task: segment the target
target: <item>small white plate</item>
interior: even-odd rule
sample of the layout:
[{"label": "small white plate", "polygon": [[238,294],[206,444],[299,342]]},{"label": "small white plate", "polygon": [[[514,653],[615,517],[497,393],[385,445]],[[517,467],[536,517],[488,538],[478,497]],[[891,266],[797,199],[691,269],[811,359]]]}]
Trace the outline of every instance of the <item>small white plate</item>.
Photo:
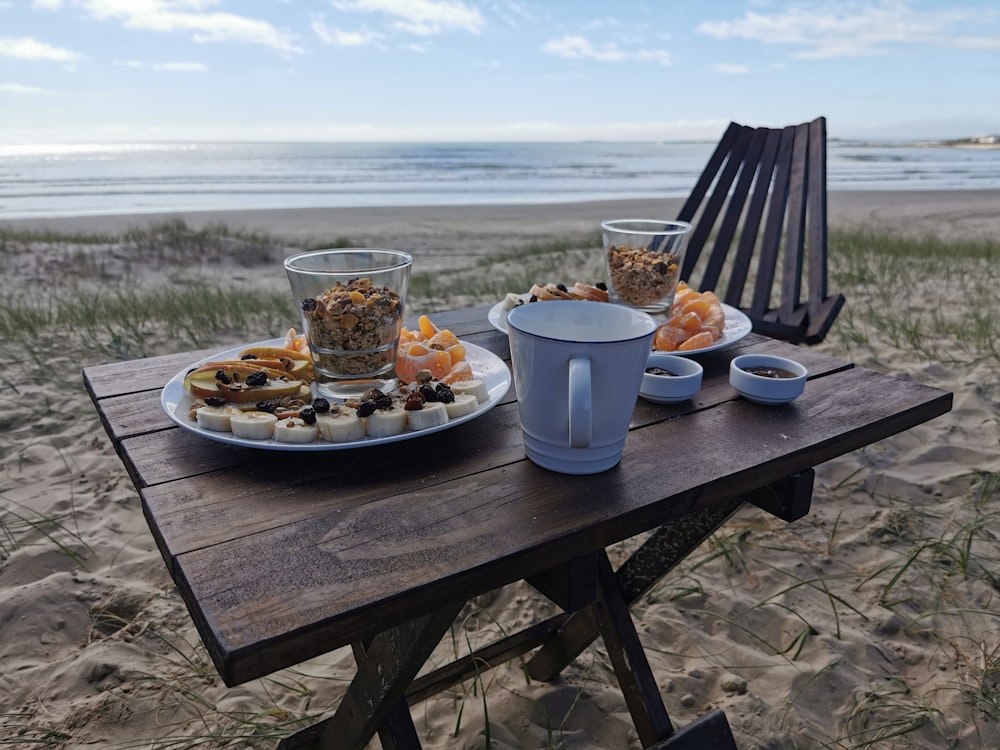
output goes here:
[{"label": "small white plate", "polygon": [[[725,321],[722,336],[711,345],[690,351],[674,351],[668,353],[679,356],[696,355],[718,350],[731,345],[745,338],[752,330],[752,323],[748,316],[738,309],[723,303],[722,307],[725,314]],[[488,311],[488,321],[497,330],[503,333],[507,333],[507,315],[509,311],[504,308],[504,302],[499,302]],[[526,301],[531,297],[528,293],[520,296]]]},{"label": "small white plate", "polygon": [[208,439],[228,444],[261,449],[285,451],[325,451],[358,448],[411,439],[451,428],[481,416],[494,407],[509,390],[512,375],[504,361],[488,350],[470,343],[462,342],[466,350],[466,359],[472,368],[474,376],[486,385],[489,395],[488,400],[471,413],[449,421],[442,425],[418,431],[407,430],[398,435],[380,438],[368,437],[358,441],[335,443],[319,439],[309,443],[297,444],[279,442],[273,439],[255,440],[239,438],[231,433],[206,430],[187,417],[193,398],[183,385],[184,377],[190,370],[204,362],[237,357],[242,350],[254,346],[281,346],[284,340],[276,339],[252,344],[248,344],[210,356],[185,368],[171,379],[164,388],[161,395],[161,405],[168,417],[181,428]]}]

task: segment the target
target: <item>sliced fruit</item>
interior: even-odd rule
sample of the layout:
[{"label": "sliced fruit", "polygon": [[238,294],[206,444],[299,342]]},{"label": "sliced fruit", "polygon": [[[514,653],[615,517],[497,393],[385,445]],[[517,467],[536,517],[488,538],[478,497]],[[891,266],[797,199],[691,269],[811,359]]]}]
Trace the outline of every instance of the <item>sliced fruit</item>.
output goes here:
[{"label": "sliced fruit", "polygon": [[455,419],[474,412],[478,406],[479,402],[477,398],[471,393],[456,393],[453,401],[444,405],[449,419]]},{"label": "sliced fruit", "polygon": [[451,388],[457,399],[459,395],[468,394],[474,396],[478,403],[485,403],[489,398],[489,392],[487,386],[482,380],[476,379],[468,379],[450,384]]},{"label": "sliced fruit", "polygon": [[430,321],[429,317],[425,315],[421,315],[418,319],[418,327],[421,333],[427,338],[431,338],[438,332],[438,328]]},{"label": "sliced fruit", "polygon": [[248,386],[244,383],[222,384],[215,376],[215,370],[205,372],[196,372],[187,379],[187,387],[193,396],[204,399],[213,396],[217,396],[234,403],[255,403],[259,401],[298,395],[305,384],[299,380],[268,379],[262,386]]},{"label": "sliced fruit", "polygon": [[449,418],[445,404],[438,402],[428,402],[423,405],[421,409],[405,411],[408,425],[413,430],[421,430],[446,424]]},{"label": "sliced fruit", "polygon": [[[426,350],[425,354],[415,355],[405,354],[397,358],[396,373],[400,380],[405,383],[410,383],[416,381],[416,373],[423,369],[430,371],[433,378],[441,380],[452,369],[452,360],[449,352],[440,350]],[[411,347],[420,346],[412,343]]]},{"label": "sliced fruit", "polygon": [[247,411],[231,417],[231,428],[234,435],[240,438],[258,440],[267,439],[273,436],[277,418],[272,414],[260,411]]},{"label": "sliced fruit", "polygon": [[293,417],[276,422],[274,426],[274,439],[279,442],[300,444],[312,442],[318,437],[319,431],[316,424],[308,424],[302,419],[298,417]]},{"label": "sliced fruit", "polygon": [[460,361],[450,367],[447,373],[439,378],[443,383],[450,384],[462,381],[473,380],[473,375],[471,367],[467,361]]},{"label": "sliced fruit", "polygon": [[336,413],[332,412],[317,416],[317,424],[322,438],[327,441],[338,443],[358,441],[364,438],[366,433],[364,421],[352,411],[340,410]]},{"label": "sliced fruit", "polygon": [[279,360],[286,358],[311,361],[311,357],[308,350],[304,352],[296,349],[277,347],[260,346],[262,347],[252,347],[242,350],[239,356],[241,359],[247,355],[251,355],[261,360]]},{"label": "sliced fruit", "polygon": [[712,344],[715,339],[710,331],[704,331],[694,335],[690,338],[678,346],[678,351],[690,351],[706,347]]},{"label": "sliced fruit", "polygon": [[663,324],[657,329],[653,341],[653,348],[660,351],[675,351],[679,345],[685,341],[690,337],[690,333],[684,329],[667,324]]},{"label": "sliced fruit", "polygon": [[367,434],[372,437],[388,437],[400,434],[405,431],[407,424],[407,412],[397,405],[390,409],[379,409],[365,418]]}]

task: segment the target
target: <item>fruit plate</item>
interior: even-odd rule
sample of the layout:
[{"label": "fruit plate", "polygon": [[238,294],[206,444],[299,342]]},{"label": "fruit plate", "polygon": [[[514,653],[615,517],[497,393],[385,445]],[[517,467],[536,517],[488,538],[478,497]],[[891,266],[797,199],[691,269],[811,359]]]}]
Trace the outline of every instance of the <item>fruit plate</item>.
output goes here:
[{"label": "fruit plate", "polygon": [[[725,322],[722,335],[719,339],[709,346],[689,351],[674,351],[669,354],[681,356],[696,355],[718,350],[732,345],[746,337],[752,330],[752,323],[746,315],[738,309],[723,303],[722,307],[725,314]],[[497,330],[505,334],[508,330],[507,317],[508,312],[504,307],[504,302],[499,302],[488,311],[488,321]],[[524,294],[520,296],[526,301],[530,295]],[[542,302],[533,304],[546,304]]]},{"label": "fruit plate", "polygon": [[257,440],[239,438],[231,433],[213,431],[202,428],[187,416],[190,406],[194,399],[182,384],[186,373],[204,362],[235,357],[249,346],[281,346],[284,340],[277,339],[242,346],[210,356],[185,368],[171,379],[165,386],[161,395],[161,405],[168,417],[181,428],[205,438],[228,444],[253,448],[283,451],[323,451],[359,448],[411,439],[448,429],[477,418],[489,411],[506,395],[511,383],[511,374],[503,360],[484,348],[465,342],[466,356],[476,378],[483,381],[487,388],[489,396],[476,410],[464,416],[453,419],[442,425],[417,431],[407,430],[400,434],[388,437],[367,437],[361,440],[339,443],[328,442],[321,439],[301,444],[279,442],[273,439]]}]

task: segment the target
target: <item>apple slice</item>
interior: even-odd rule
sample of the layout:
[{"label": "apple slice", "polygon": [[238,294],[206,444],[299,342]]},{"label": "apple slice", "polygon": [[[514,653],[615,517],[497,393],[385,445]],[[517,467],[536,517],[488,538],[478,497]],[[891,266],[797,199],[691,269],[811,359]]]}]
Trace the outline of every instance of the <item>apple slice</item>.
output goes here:
[{"label": "apple slice", "polygon": [[238,403],[252,403],[290,396],[298,396],[304,384],[301,380],[268,379],[264,384],[257,386],[248,386],[242,381],[237,383],[225,384],[216,379],[214,371],[193,373],[187,380],[187,388],[194,397],[204,399],[214,396],[224,398],[227,402]]}]

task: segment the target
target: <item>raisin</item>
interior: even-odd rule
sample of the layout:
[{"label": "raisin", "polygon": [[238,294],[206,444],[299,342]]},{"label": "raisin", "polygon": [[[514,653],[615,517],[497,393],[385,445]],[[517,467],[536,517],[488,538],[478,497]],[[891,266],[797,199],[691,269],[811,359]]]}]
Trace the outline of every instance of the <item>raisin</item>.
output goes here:
[{"label": "raisin", "polygon": [[362,394],[361,401],[375,401],[379,398],[386,395],[380,390],[376,388],[370,388]]},{"label": "raisin", "polygon": [[267,375],[263,372],[257,371],[247,376],[245,380],[246,384],[250,386],[263,386],[267,384]]},{"label": "raisin", "polygon": [[438,392],[429,384],[425,383],[419,387],[418,391],[426,402],[436,402],[438,399]]},{"label": "raisin", "polygon": [[376,409],[374,401],[363,401],[358,408],[356,413],[359,418],[369,417]]},{"label": "raisin", "polygon": [[260,401],[255,404],[256,410],[274,414],[277,409],[277,405],[272,401],[268,401]]},{"label": "raisin", "polygon": [[453,403],[455,400],[455,396],[449,385],[443,383],[439,383],[436,388],[437,400],[444,404]]},{"label": "raisin", "polygon": [[231,379],[224,370],[220,369],[215,373],[215,379],[221,383],[226,384],[232,383],[232,377]]},{"label": "raisin", "polygon": [[393,404],[391,396],[383,394],[374,400],[373,404],[374,403],[377,409],[387,410],[392,408]]},{"label": "raisin", "polygon": [[257,359],[256,355],[255,355],[251,353],[248,353],[241,356],[241,360],[253,360]]},{"label": "raisin", "polygon": [[562,283],[559,283],[556,285],[559,290],[563,292],[568,292],[568,288]]},{"label": "raisin", "polygon": [[596,282],[595,287],[603,291],[608,291],[608,288],[606,283],[602,281],[597,283]]},{"label": "raisin", "polygon": [[300,305],[301,309],[305,312],[311,312],[315,311],[317,307],[317,303],[316,299],[312,298],[306,298],[301,301]]},{"label": "raisin", "polygon": [[312,406],[316,414],[323,414],[329,412],[331,408],[330,402],[326,398],[318,397],[312,400]]},{"label": "raisin", "polygon": [[661,261],[654,266],[654,270],[658,273],[662,275],[668,274],[669,266],[665,262]]},{"label": "raisin", "polygon": [[407,398],[404,404],[404,410],[410,411],[415,410],[421,410],[425,402],[424,397],[418,392],[412,392]]},{"label": "raisin", "polygon": [[315,408],[309,406],[300,408],[298,413],[300,418],[308,425],[315,424],[317,420]]},{"label": "raisin", "polygon": [[225,406],[227,402],[226,399],[220,396],[209,396],[204,399],[207,406],[216,407],[220,407]]}]

